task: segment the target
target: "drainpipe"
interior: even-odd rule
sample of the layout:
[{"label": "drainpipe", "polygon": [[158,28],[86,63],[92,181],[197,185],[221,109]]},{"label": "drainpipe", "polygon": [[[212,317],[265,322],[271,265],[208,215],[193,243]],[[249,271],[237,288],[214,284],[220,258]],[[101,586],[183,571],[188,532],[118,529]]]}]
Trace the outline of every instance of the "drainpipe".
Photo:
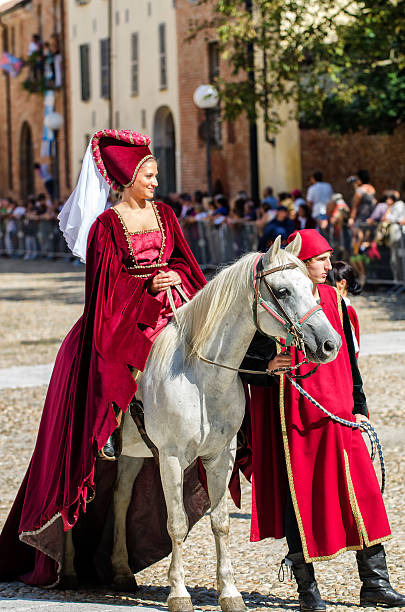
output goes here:
[{"label": "drainpipe", "polygon": [[[251,190],[251,197],[255,203],[259,203],[259,191],[258,168],[258,155],[257,132],[257,125],[255,121],[249,121],[249,135],[250,157]],[[252,43],[248,43],[249,69],[248,76],[251,88],[255,90],[254,56],[254,47]],[[246,0],[246,10],[252,14],[253,12],[253,4],[252,0]]]},{"label": "drainpipe", "polygon": [[112,88],[113,80],[113,76],[112,71],[113,67],[112,62],[113,26],[113,18],[112,13],[113,11],[112,0],[108,0],[108,26],[109,48],[109,59],[108,57],[109,69],[109,122],[108,127],[113,129],[113,86]]},{"label": "drainpipe", "polygon": [[67,84],[66,77],[67,73],[66,62],[66,54],[65,37],[66,33],[65,22],[65,4],[64,0],[60,0],[60,10],[61,32],[60,48],[62,59],[62,100],[64,124],[63,122],[64,140],[65,176],[65,184],[67,188],[71,189],[70,170],[69,141],[69,129],[70,125],[68,121],[68,107]]},{"label": "drainpipe", "polygon": [[[6,102],[7,146],[8,170],[8,187],[11,191],[13,188],[13,174],[12,170],[13,162],[12,137],[12,127],[11,123],[12,119],[11,114],[11,96],[10,73],[4,73],[4,77],[6,81],[5,93],[6,95]],[[9,51],[8,38],[8,28],[0,16],[0,24],[3,29],[3,49],[7,52]]]}]

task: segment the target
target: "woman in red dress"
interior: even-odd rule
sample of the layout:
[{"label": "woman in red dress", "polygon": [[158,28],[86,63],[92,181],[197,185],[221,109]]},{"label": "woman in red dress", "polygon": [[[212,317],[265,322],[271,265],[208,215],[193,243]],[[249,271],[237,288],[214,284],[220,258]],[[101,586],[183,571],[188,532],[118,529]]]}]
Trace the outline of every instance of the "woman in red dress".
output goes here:
[{"label": "woman in red dress", "polygon": [[[104,130],[93,135],[84,159],[79,182],[60,215],[61,228],[72,252],[86,262],[85,297],[84,313],[66,337],[57,356],[44,407],[35,449],[27,472],[0,537],[0,579],[20,579],[30,584],[53,586],[61,579],[63,568],[64,532],[71,529],[95,494],[95,467],[98,453],[113,460],[115,451],[108,442],[119,421],[119,415],[126,411],[137,389],[133,370],[143,370],[154,339],[167,323],[171,315],[165,289],[181,284],[189,298],[205,284],[205,279],[183,236],[174,213],[169,206],[152,200],[157,183],[157,164],[149,148],[150,139],[135,132]],[[115,207],[105,210],[110,186],[122,191],[122,200]],[[180,295],[175,296],[176,305],[181,305]]]},{"label": "woman in red dress", "polygon": [[[390,583],[382,543],[391,537],[390,528],[376,475],[360,430],[343,426],[328,417],[296,390],[284,376],[275,377],[245,376],[251,384],[251,408],[253,485],[251,539],[257,541],[267,537],[286,538],[289,550],[285,563],[291,566],[297,582],[301,610],[325,610],[326,606],[319,593],[312,562],[331,559],[348,550],[355,550],[360,578],[363,583],[360,595],[360,604],[370,606],[405,607],[405,597],[394,591]],[[335,360],[321,366],[310,376],[299,381],[301,386],[329,411],[344,419],[359,422],[367,419],[367,407],[354,349],[351,328],[346,306],[335,288],[325,285],[327,274],[331,268],[330,257],[332,249],[326,240],[314,229],[300,230],[302,242],[299,258],[304,261],[313,284],[314,295],[321,305],[325,314],[342,339],[342,346]],[[241,367],[265,371],[302,362],[304,355],[295,349],[291,353],[281,353],[274,341],[268,338],[255,338]],[[299,367],[299,374],[307,374],[313,367],[313,363]],[[289,237],[289,242],[295,238],[295,233]]]}]

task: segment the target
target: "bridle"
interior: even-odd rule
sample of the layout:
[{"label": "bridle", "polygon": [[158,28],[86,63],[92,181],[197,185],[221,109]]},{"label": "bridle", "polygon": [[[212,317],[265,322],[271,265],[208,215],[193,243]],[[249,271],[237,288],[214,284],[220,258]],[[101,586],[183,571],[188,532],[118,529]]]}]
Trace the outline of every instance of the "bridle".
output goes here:
[{"label": "bridle", "polygon": [[[252,270],[252,279],[254,291],[253,312],[253,321],[257,330],[262,334],[273,339],[277,343],[281,346],[288,349],[293,343],[304,355],[304,360],[295,366],[286,368],[280,368],[273,372],[290,372],[296,369],[301,365],[308,363],[306,355],[302,325],[313,315],[322,310],[321,305],[316,305],[297,320],[293,321],[280,302],[270,285],[267,281],[266,277],[273,273],[289,269],[294,269],[299,266],[293,262],[266,270],[263,269],[263,255],[258,255],[254,262]],[[260,326],[258,318],[258,309],[260,306],[270,314],[283,326],[287,333],[285,342],[281,343],[279,339],[264,332]],[[260,282],[263,281],[267,290],[276,306],[278,310],[275,310],[272,304],[263,299],[260,289]],[[319,364],[312,370],[304,376],[306,377],[312,374],[319,366]]]}]

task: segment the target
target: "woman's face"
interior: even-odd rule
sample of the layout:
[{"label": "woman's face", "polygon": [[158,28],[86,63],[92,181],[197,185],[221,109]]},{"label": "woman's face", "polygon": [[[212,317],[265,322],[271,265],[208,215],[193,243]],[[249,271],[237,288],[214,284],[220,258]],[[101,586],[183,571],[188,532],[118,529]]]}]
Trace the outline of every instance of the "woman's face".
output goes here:
[{"label": "woman's face", "polygon": [[151,159],[142,165],[133,184],[130,188],[133,196],[137,199],[143,200],[148,199],[153,199],[155,189],[158,185],[157,176],[158,172],[156,160]]},{"label": "woman's face", "polygon": [[328,272],[332,267],[330,259],[331,251],[326,252],[321,254],[311,260],[310,262],[306,263],[307,269],[309,276],[313,283],[317,284],[321,283],[325,283]]}]

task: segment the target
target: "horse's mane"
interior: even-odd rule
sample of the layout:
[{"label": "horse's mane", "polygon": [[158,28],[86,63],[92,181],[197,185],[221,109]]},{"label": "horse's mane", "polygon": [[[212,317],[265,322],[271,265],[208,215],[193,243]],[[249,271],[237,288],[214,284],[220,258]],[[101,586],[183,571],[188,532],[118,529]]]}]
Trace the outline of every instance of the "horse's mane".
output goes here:
[{"label": "horse's mane", "polygon": [[[182,306],[178,311],[178,323],[175,327],[177,333],[174,333],[173,326],[169,325],[155,341],[153,349],[153,359],[158,361],[162,366],[171,352],[183,341],[188,345],[186,351],[190,356],[202,352],[204,344],[212,335],[215,330],[221,328],[227,318],[229,308],[236,299],[246,299],[252,286],[252,266],[257,253],[249,253],[242,257],[230,266],[224,268],[197,293],[190,302]],[[294,256],[281,248],[272,262],[272,268],[292,261],[307,276],[306,266]]]}]

